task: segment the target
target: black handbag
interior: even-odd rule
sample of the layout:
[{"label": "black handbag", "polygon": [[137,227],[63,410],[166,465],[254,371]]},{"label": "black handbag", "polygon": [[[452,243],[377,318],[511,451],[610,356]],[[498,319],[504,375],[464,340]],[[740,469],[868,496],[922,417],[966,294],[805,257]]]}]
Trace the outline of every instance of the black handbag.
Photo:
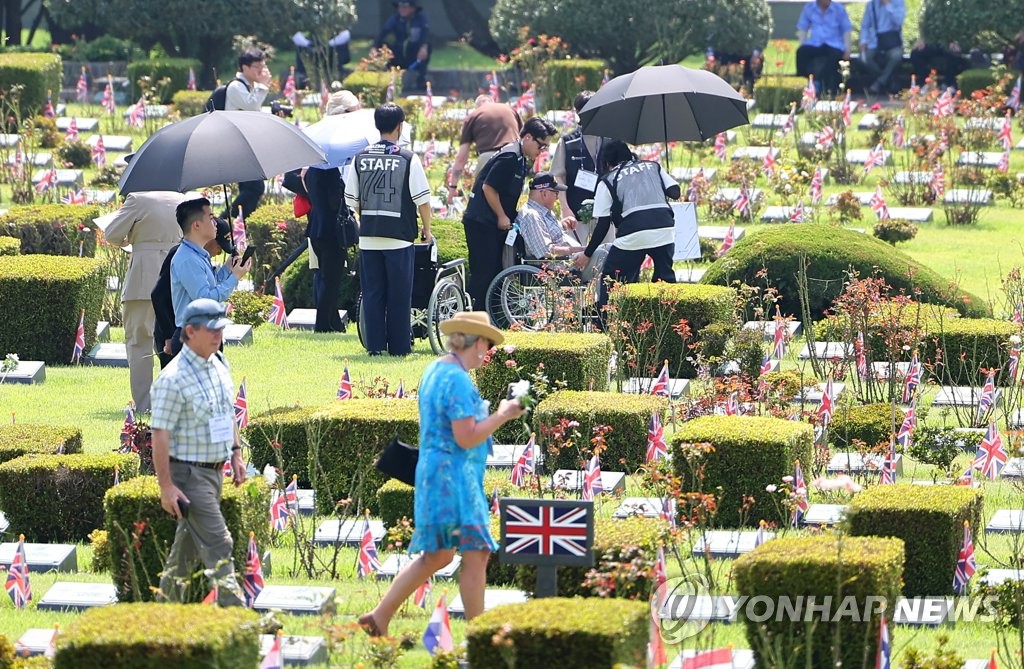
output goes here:
[{"label": "black handbag", "polygon": [[387,475],[411,486],[415,486],[415,476],[419,455],[419,449],[401,441],[397,434],[384,449],[375,464],[376,468]]},{"label": "black handbag", "polygon": [[340,204],[336,221],[336,235],[339,246],[343,250],[347,250],[358,245],[359,237],[359,233],[358,224],[352,211],[343,200]]},{"label": "black handbag", "polygon": [[892,31],[878,32],[877,27],[877,3],[872,3],[871,7],[873,23],[875,28],[877,44],[876,49],[879,51],[887,51],[894,48],[902,48],[903,43],[900,30]]}]

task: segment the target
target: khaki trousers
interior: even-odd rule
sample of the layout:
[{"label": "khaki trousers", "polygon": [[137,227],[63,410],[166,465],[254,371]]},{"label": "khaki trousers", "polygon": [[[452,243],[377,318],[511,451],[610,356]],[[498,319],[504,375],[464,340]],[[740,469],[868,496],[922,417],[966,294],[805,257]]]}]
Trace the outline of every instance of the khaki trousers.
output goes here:
[{"label": "khaki trousers", "polygon": [[150,300],[127,300],[122,303],[126,348],[129,368],[131,393],[137,412],[146,412],[150,410],[150,389],[153,382],[154,358],[154,342],[155,314]]}]

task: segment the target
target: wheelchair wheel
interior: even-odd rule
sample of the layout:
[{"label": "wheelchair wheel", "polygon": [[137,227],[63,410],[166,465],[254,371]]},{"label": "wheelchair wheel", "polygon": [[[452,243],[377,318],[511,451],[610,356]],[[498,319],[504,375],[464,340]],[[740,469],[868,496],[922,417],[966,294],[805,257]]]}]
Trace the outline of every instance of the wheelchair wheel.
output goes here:
[{"label": "wheelchair wheel", "polygon": [[357,306],[357,315],[356,322],[358,338],[360,343],[365,350],[367,350],[366,335],[365,313],[363,307],[363,297],[360,291],[356,304]]},{"label": "wheelchair wheel", "polygon": [[428,337],[433,352],[438,355],[444,352],[444,345],[440,325],[444,321],[448,320],[458,313],[468,309],[468,296],[458,282],[452,279],[445,279],[435,285],[430,296],[427,307],[428,323]]},{"label": "wheelchair wheel", "polygon": [[515,327],[527,330],[536,330],[541,328],[549,321],[547,288],[540,277],[541,269],[528,265],[518,265],[507,268],[498,274],[488,288],[486,299],[486,309],[491,319],[501,328],[508,329]]}]

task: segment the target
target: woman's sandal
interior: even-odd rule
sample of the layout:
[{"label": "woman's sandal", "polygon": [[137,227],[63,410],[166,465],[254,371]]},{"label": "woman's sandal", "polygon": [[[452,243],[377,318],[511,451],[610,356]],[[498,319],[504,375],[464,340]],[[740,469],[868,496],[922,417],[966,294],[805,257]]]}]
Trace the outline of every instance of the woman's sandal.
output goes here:
[{"label": "woman's sandal", "polygon": [[371,613],[366,613],[358,619],[358,623],[363,630],[371,637],[379,637],[384,636],[384,634],[377,624]]}]

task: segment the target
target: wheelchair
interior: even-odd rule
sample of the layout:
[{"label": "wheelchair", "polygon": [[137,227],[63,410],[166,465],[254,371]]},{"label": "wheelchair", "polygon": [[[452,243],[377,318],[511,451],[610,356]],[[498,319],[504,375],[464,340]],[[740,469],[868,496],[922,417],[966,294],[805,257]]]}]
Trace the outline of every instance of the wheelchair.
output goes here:
[{"label": "wheelchair", "polygon": [[[415,244],[411,317],[412,337],[414,342],[418,339],[428,339],[433,353],[439,355],[444,352],[444,340],[439,325],[458,313],[469,309],[470,301],[465,289],[466,260],[461,258],[444,263],[438,263],[436,240],[426,244]],[[357,331],[361,345],[366,348],[366,326],[362,304],[363,297],[361,292],[358,301]]]}]

